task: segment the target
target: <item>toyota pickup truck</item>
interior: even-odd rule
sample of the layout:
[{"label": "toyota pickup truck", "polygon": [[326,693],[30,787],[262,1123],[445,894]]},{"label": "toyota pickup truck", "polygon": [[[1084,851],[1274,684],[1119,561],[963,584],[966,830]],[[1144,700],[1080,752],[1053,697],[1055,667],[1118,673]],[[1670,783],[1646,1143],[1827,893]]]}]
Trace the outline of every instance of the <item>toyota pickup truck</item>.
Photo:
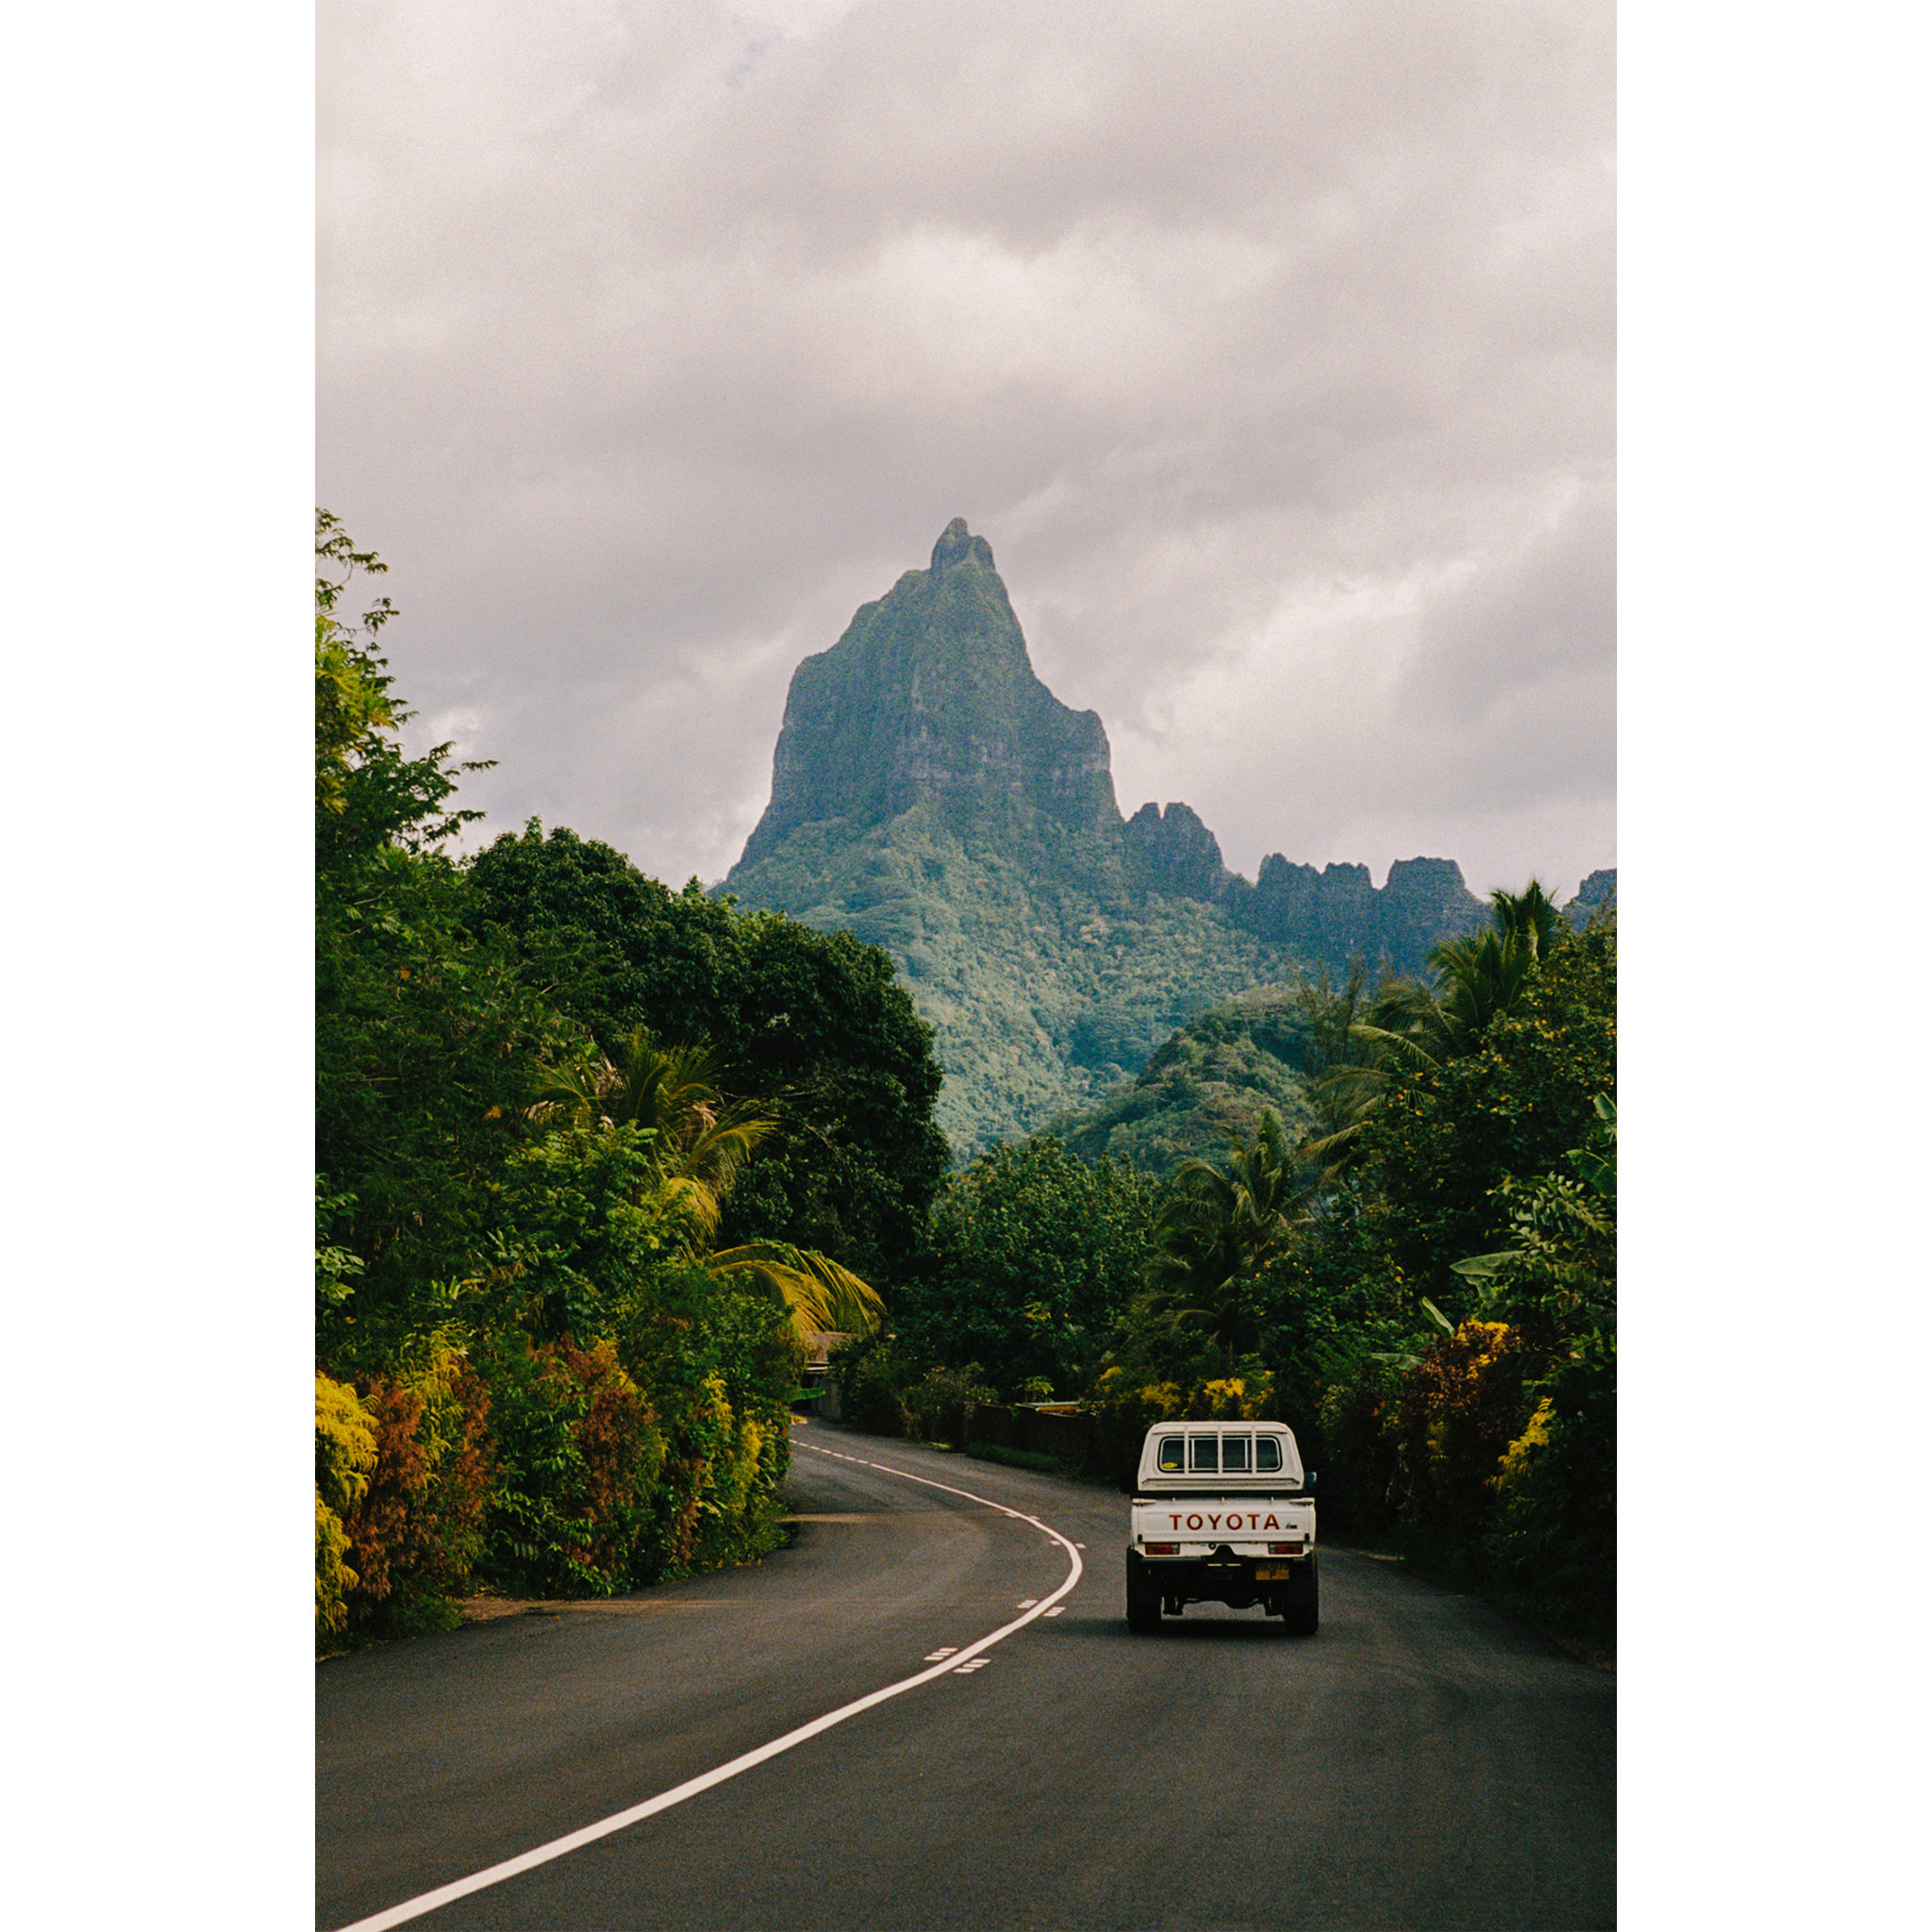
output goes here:
[{"label": "toyota pickup truck", "polygon": [[1158,1631],[1163,1613],[1178,1616],[1189,1602],[1217,1601],[1238,1609],[1260,1604],[1292,1634],[1313,1635],[1319,1624],[1319,1587],[1315,1551],[1315,1509],[1292,1432],[1282,1423],[1166,1423],[1148,1431],[1133,1487],[1130,1542],[1126,1552],[1126,1615],[1133,1632]]}]

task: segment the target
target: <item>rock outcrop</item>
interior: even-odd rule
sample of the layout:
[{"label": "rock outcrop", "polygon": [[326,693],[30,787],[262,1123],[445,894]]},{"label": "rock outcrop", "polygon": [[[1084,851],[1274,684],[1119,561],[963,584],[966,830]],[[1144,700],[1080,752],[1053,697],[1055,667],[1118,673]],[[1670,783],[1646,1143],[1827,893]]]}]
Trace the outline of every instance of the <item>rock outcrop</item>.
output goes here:
[{"label": "rock outcrop", "polygon": [[1582,881],[1574,897],[1562,908],[1563,916],[1574,925],[1582,926],[1599,910],[1615,908],[1617,902],[1617,869],[1609,868],[1594,871]]},{"label": "rock outcrop", "polygon": [[840,820],[844,836],[857,837],[929,800],[950,823],[1039,819],[1078,833],[1108,835],[1120,827],[1104,728],[1097,714],[1063,706],[1037,676],[989,545],[956,517],[937,541],[928,570],[906,573],[885,598],[860,608],[838,644],[802,662],[793,675],[774,758],[772,801],[746,845],[740,867],[757,864],[802,826]]},{"label": "rock outcrop", "polygon": [[1485,920],[1485,904],[1469,891],[1456,861],[1424,857],[1393,862],[1384,888],[1374,889],[1365,865],[1330,863],[1320,872],[1274,853],[1263,859],[1255,885],[1235,878],[1224,900],[1229,916],[1244,929],[1341,972],[1350,958],[1360,958],[1373,972],[1385,964],[1396,972],[1417,972],[1428,949],[1442,939],[1475,930]]},{"label": "rock outcrop", "polygon": [[1220,900],[1232,877],[1224,868],[1216,836],[1185,803],[1170,803],[1165,809],[1150,802],[1142,806],[1125,824],[1126,840],[1140,880],[1150,890],[1209,903]]}]

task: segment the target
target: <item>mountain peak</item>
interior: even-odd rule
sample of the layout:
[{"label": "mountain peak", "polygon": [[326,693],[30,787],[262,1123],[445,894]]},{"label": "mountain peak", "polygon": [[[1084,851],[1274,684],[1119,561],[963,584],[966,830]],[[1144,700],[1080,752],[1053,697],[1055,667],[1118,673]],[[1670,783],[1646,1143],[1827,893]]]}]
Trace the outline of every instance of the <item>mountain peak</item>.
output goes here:
[{"label": "mountain peak", "polygon": [[932,552],[930,574],[936,577],[963,561],[975,560],[991,572],[995,572],[993,557],[990,546],[984,538],[973,536],[964,519],[955,516],[941,535]]},{"label": "mountain peak", "polygon": [[1039,680],[988,543],[956,517],[936,542],[928,571],[908,571],[882,599],[862,607],[833,648],[806,659],[794,673],[774,758],[771,803],[747,843],[739,868],[755,864],[803,825],[841,821],[848,838],[930,800],[950,818],[1048,818],[1064,830],[1118,832],[1120,818],[1112,789],[1106,735],[1096,713],[1068,708]]}]

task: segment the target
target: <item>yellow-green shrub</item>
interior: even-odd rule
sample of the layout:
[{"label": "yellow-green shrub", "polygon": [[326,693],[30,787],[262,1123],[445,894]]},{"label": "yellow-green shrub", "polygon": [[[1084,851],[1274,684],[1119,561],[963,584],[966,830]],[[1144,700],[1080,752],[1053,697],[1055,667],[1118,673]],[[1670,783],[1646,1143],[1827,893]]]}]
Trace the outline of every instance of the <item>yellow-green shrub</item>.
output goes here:
[{"label": "yellow-green shrub", "polygon": [[1091,1469],[1113,1480],[1125,1480],[1135,1472],[1147,1430],[1160,1423],[1176,1420],[1252,1420],[1271,1417],[1274,1391],[1273,1375],[1249,1357],[1242,1359],[1241,1374],[1182,1381],[1161,1377],[1153,1370],[1123,1364],[1110,1365],[1096,1379],[1091,1403],[1091,1425],[1088,1460]]},{"label": "yellow-green shrub", "polygon": [[316,1634],[318,1645],[344,1632],[348,1624],[347,1596],[360,1579],[347,1561],[349,1546],[342,1521],[367,1495],[378,1456],[374,1421],[351,1389],[317,1371],[315,1380]]},{"label": "yellow-green shrub", "polygon": [[1525,1423],[1524,1379],[1545,1365],[1547,1357],[1521,1330],[1503,1323],[1467,1320],[1429,1349],[1403,1379],[1396,1422],[1401,1465],[1403,1535],[1414,1551],[1444,1559],[1475,1560],[1491,1521],[1494,1493],[1492,1482],[1507,1453],[1524,1433]]}]

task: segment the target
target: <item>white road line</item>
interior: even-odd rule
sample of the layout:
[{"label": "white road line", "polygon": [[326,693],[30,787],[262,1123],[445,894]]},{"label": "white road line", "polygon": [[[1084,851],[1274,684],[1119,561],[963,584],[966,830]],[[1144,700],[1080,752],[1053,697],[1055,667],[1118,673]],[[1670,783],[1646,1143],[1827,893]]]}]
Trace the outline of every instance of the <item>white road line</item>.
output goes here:
[{"label": "white road line", "polygon": [[381,1932],[551,1861],[691,1798],[784,1753],[855,1716],[948,1674],[979,1667],[960,1660],[974,1658],[1047,1612],[1077,1584],[1083,1566],[1075,1545],[1035,1517],[1026,1516],[974,1493],[898,1469],[819,1448],[816,1442],[795,1446],[865,1466],[989,1507],[1035,1526],[1066,1550],[1072,1566],[1063,1584],[1031,1609],[973,1643],[950,1653],[942,1662],[845,1705],[728,1762],[635,1806],[500,1863],[340,1928],[340,1932]]}]

